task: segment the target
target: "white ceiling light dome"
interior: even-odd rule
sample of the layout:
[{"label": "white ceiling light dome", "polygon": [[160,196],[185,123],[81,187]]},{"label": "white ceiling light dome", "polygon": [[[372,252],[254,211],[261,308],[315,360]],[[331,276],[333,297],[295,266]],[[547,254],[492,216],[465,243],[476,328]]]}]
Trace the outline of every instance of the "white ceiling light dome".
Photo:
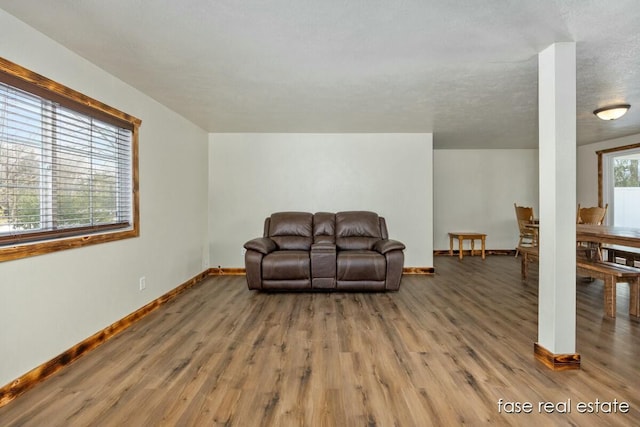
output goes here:
[{"label": "white ceiling light dome", "polygon": [[597,117],[603,120],[615,120],[621,117],[626,114],[630,107],[630,104],[617,104],[619,105],[614,105],[601,108],[595,110],[594,113]]}]

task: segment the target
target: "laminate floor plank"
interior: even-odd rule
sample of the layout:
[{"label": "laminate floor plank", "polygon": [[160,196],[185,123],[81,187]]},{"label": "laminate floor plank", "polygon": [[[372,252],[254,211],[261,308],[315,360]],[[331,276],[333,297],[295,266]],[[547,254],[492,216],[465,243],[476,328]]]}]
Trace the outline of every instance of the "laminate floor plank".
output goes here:
[{"label": "laminate floor plank", "polygon": [[[537,341],[538,274],[532,267],[527,282],[520,279],[520,260],[505,256],[456,258],[443,256],[435,258],[435,276],[404,275],[398,293],[264,293],[247,290],[244,276],[211,276],[0,409],[0,426],[409,426],[490,425],[521,426],[557,425],[562,426],[634,426],[640,424],[640,319],[628,315],[629,290],[627,285],[617,285],[617,318],[607,318],[603,311],[603,283],[577,279],[577,351],[582,357],[580,370],[553,372],[534,358],[533,343]],[[599,406],[599,413],[578,413],[578,402],[596,402],[628,402],[629,413],[606,411],[611,407]],[[532,414],[514,414],[498,410],[498,401],[533,404]],[[551,414],[538,405],[547,401],[557,405]],[[562,412],[563,402],[571,412]]]}]

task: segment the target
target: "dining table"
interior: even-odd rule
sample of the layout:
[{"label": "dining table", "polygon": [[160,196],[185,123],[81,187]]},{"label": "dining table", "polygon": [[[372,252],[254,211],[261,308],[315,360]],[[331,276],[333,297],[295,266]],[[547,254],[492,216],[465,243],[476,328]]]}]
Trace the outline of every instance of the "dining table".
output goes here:
[{"label": "dining table", "polygon": [[613,226],[576,224],[576,240],[579,242],[591,242],[610,245],[615,245],[640,248],[640,228]]},{"label": "dining table", "polygon": [[[601,248],[611,251],[615,250],[617,254],[621,250],[625,253],[625,257],[632,253],[637,253],[638,256],[632,256],[631,266],[635,265],[633,261],[640,258],[640,228],[616,226],[584,224],[576,224],[576,240],[578,244],[578,255],[596,259],[602,261],[603,259]],[[537,243],[539,246],[539,233],[540,223],[536,221],[537,222],[528,224],[526,226],[536,231],[538,235]],[[613,255],[608,259],[613,262]],[[580,244],[588,243],[586,247]]]},{"label": "dining table", "polygon": [[[614,226],[582,224],[576,224],[576,242],[590,242],[610,245],[627,246],[627,247],[640,248],[640,228]],[[538,230],[541,225],[538,223],[526,224],[527,227]]]}]

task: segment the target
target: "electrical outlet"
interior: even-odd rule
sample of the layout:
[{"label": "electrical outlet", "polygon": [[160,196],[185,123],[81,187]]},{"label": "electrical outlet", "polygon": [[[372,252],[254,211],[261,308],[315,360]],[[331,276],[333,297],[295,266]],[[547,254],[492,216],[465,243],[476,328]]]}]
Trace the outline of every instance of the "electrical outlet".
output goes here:
[{"label": "electrical outlet", "polygon": [[146,278],[144,276],[139,279],[139,290],[142,291],[146,288]]}]

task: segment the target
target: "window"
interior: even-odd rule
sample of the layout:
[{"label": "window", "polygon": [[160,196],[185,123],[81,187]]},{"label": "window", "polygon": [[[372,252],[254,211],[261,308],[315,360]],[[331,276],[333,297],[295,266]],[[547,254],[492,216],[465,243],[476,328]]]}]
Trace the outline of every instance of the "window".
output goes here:
[{"label": "window", "polygon": [[640,228],[640,217],[638,213],[640,209],[640,143],[628,146],[620,147],[597,152],[599,160],[599,203],[603,206],[608,203],[608,211],[606,220],[608,225]]},{"label": "window", "polygon": [[97,243],[138,236],[137,136],[140,120],[114,109],[12,63],[0,58],[0,260],[13,259]]}]

